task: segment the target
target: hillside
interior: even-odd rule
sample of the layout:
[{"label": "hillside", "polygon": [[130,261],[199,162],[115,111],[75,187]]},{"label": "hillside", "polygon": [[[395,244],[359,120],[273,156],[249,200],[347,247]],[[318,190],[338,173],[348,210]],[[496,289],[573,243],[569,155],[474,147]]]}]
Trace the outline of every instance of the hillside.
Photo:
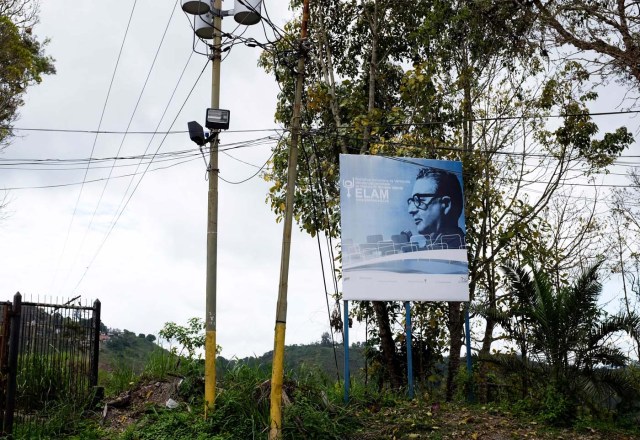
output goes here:
[{"label": "hillside", "polygon": [[123,332],[111,333],[100,342],[99,361],[99,369],[102,371],[112,371],[119,367],[124,367],[132,369],[136,373],[142,372],[148,363],[152,353],[157,350],[161,350],[166,351],[153,342],[157,339],[152,335],[136,334],[125,329]]},{"label": "hillside", "polygon": [[[166,350],[154,343],[155,338],[151,335],[138,334],[125,330],[117,334],[112,334],[107,341],[101,341],[99,367],[101,371],[112,371],[117,368],[124,367],[140,374],[148,363],[154,351],[161,350],[167,354]],[[344,366],[344,351],[341,346],[336,347],[335,354],[330,344],[313,343],[306,345],[292,345],[286,347],[285,366],[286,370],[297,370],[303,366],[317,368],[330,377],[336,377],[336,363],[341,378],[343,376]],[[240,359],[228,359],[222,356],[217,356],[217,370],[221,378],[227,370],[242,364],[252,367],[263,367],[270,370],[273,352],[269,351],[257,357],[248,357]],[[363,347],[353,345],[350,350],[350,367],[352,376],[364,371]]]},{"label": "hillside", "polygon": [[[343,376],[344,366],[344,351],[340,345],[336,347],[335,352],[330,344],[325,344],[316,343],[305,345],[290,345],[285,348],[285,370],[297,370],[302,367],[310,367],[317,368],[330,377],[336,377],[336,364],[341,378]],[[273,351],[269,351],[258,357],[250,357],[229,360],[222,358],[218,358],[223,372],[228,369],[240,364],[244,364],[252,367],[263,366],[270,369],[273,355]],[[363,372],[365,367],[364,355],[364,351],[363,347],[353,345],[349,351],[349,363],[352,376]]]}]

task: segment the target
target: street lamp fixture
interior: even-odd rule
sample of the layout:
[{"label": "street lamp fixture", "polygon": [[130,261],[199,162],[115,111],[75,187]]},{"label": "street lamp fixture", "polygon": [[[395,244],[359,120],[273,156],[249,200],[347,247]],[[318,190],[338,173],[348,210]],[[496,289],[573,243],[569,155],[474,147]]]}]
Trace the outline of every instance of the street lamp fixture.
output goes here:
[{"label": "street lamp fixture", "polygon": [[203,128],[198,122],[194,121],[190,121],[188,124],[188,128],[190,139],[199,146],[203,146],[206,142]]},{"label": "street lamp fixture", "polygon": [[183,11],[194,16],[194,27],[196,35],[203,39],[212,39],[214,36],[213,16],[222,17],[233,15],[236,22],[247,26],[259,23],[261,16],[261,10],[262,0],[234,0],[234,9],[228,10],[223,10],[215,8],[211,2],[200,0],[182,0],[182,7]]},{"label": "street lamp fixture", "polygon": [[206,114],[206,119],[205,126],[210,129],[218,129],[225,130],[229,128],[230,112],[229,110],[218,109],[208,108]]},{"label": "street lamp fixture", "polygon": [[216,323],[218,216],[218,137],[219,131],[229,128],[230,111],[219,109],[220,87],[220,71],[222,47],[222,18],[233,15],[236,22],[243,25],[252,25],[260,22],[262,0],[235,0],[234,9],[226,11],[222,10],[222,0],[181,0],[183,11],[194,16],[193,29],[199,38],[213,41],[205,44],[212,50],[208,54],[212,62],[211,108],[207,109],[205,126],[211,131],[211,135],[205,137],[203,127],[195,121],[188,122],[190,139],[201,147],[206,143],[211,143],[207,170],[208,182],[207,239],[205,326],[205,416],[214,408],[216,384]]}]

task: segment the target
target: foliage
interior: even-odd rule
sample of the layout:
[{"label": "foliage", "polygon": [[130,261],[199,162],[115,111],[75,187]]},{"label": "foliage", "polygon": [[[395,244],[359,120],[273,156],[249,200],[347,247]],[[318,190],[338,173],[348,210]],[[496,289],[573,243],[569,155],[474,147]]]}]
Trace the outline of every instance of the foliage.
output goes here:
[{"label": "foliage", "polygon": [[583,58],[599,67],[602,75],[613,73],[637,87],[640,80],[640,69],[637,62],[640,46],[637,36],[640,29],[640,10],[632,4],[622,1],[598,1],[564,0],[558,1],[535,0],[522,3],[523,8],[534,12],[539,24],[532,37],[542,42],[543,48],[547,45],[571,46],[581,53],[587,53]]},{"label": "foliage", "polygon": [[110,370],[108,374],[102,375],[99,382],[105,389],[105,394],[109,396],[114,396],[120,394],[120,393],[129,389],[138,381],[138,374],[131,364],[123,359],[118,359],[117,364]]},{"label": "foliage", "polygon": [[156,351],[162,349],[147,338],[141,339],[131,332],[124,332],[120,334],[114,334],[106,341],[101,344],[100,351],[100,363],[105,370],[110,370],[115,368],[119,365],[125,365],[130,368],[137,374],[143,371],[148,362],[148,358]]},{"label": "foliage", "polygon": [[44,54],[44,47],[48,41],[39,42],[33,34],[31,26],[37,19],[37,1],[29,0],[25,2],[17,2],[13,0],[1,0],[0,5],[0,147],[6,144],[11,135],[11,123],[17,118],[17,110],[23,103],[22,97],[29,86],[42,82],[42,75],[55,73],[52,58]]},{"label": "foliage", "polygon": [[[589,73],[580,63],[547,63],[537,44],[528,40],[536,16],[516,2],[440,1],[413,2],[376,0],[321,2],[312,5],[303,108],[299,171],[293,210],[298,225],[312,236],[320,232],[335,238],[340,232],[338,157],[342,153],[463,160],[471,300],[488,305],[492,315],[500,295],[496,266],[506,261],[532,256],[547,268],[559,268],[558,280],[576,270],[582,260],[592,260],[602,250],[597,241],[599,226],[586,208],[553,216],[547,209],[554,197],[564,192],[563,183],[568,178],[587,177],[607,167],[633,140],[624,126],[603,135],[589,115],[588,104],[598,96],[589,87]],[[400,338],[389,325],[403,313],[401,305],[362,304],[352,309],[357,318],[375,320],[377,326],[370,338],[378,342],[387,380],[398,384]],[[300,20],[296,19],[285,25],[286,36],[277,43],[277,51],[263,54],[260,63],[269,72],[274,73],[281,87],[275,119],[288,126],[292,114],[294,43]],[[271,169],[263,176],[271,185],[267,200],[279,220],[284,212],[288,161],[285,136],[274,151]],[[442,334],[443,318],[433,332],[439,336],[429,348],[435,355],[445,342],[453,354],[461,351],[462,315],[460,304],[451,303],[444,316],[449,331]],[[481,352],[490,353],[495,323],[488,318]],[[451,356],[450,374],[457,370],[457,356]],[[435,312],[425,308],[423,321],[428,322]],[[547,119],[560,113],[562,117],[550,124]]]},{"label": "foliage", "polygon": [[188,359],[193,360],[196,356],[196,351],[204,347],[205,340],[204,329],[205,327],[203,319],[194,317],[189,319],[187,326],[181,326],[171,322],[165,323],[164,327],[159,332],[159,336],[168,341],[175,340],[181,347],[179,353],[176,346],[170,350],[180,355],[186,350]]},{"label": "foliage", "polygon": [[638,331],[640,320],[637,316],[621,314],[609,316],[600,309],[597,303],[602,287],[598,279],[599,263],[588,269],[568,287],[555,288],[548,275],[534,268],[529,273],[515,266],[504,266],[513,307],[501,320],[507,332],[512,332],[514,338],[522,341],[521,350],[526,354],[519,358],[514,356],[495,356],[494,361],[511,371],[519,371],[523,377],[530,376],[543,391],[544,411],[548,421],[559,423],[572,423],[577,419],[579,407],[597,413],[607,411],[604,402],[613,399],[638,399],[640,389],[634,388],[624,367],[629,363],[627,356],[613,338],[622,333],[632,334]]}]

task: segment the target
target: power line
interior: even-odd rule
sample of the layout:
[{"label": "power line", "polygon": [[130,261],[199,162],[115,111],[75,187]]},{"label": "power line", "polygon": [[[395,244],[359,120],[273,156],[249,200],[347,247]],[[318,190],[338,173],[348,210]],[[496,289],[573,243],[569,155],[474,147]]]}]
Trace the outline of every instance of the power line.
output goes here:
[{"label": "power line", "polygon": [[[395,147],[413,147],[439,151],[446,151],[462,153],[466,153],[465,149],[458,147],[452,147],[429,145],[418,143],[409,142],[397,140],[388,140],[373,136],[370,140],[371,143],[385,145]],[[472,152],[480,152],[499,155],[513,156],[533,158],[551,158],[555,157],[553,154],[505,151],[499,150],[492,151],[474,150]],[[356,142],[362,142],[363,138],[357,137],[354,135],[340,134],[336,132],[328,133],[323,133],[318,130],[307,130],[303,135],[312,137],[317,134],[321,134],[327,137],[341,137]],[[640,158],[640,155],[620,155],[619,158]],[[359,147],[346,146],[350,149],[359,151]]]},{"label": "power line", "polygon": [[[137,111],[156,63],[159,54],[175,12],[178,1],[176,0],[172,9],[170,15],[150,66],[134,107],[117,151],[115,156],[119,156],[125,142],[127,135]],[[88,224],[78,249],[68,272],[70,274],[76,264],[77,259],[83,248],[88,234],[92,227],[97,212],[102,202],[116,163],[114,160],[104,183],[103,187]]]},{"label": "power line", "polygon": [[274,155],[276,151],[276,149],[275,148],[270,156],[260,168],[253,174],[249,177],[240,181],[235,181],[237,182],[227,180],[223,178],[223,177],[219,175],[218,177],[223,181],[229,184],[231,184],[235,185],[244,183],[256,177],[260,172],[264,170],[267,165]]},{"label": "power line", "polygon": [[[47,132],[52,133],[62,133],[85,134],[119,134],[140,135],[148,135],[165,134],[169,135],[178,134],[183,135],[189,132],[186,130],[158,131],[128,131],[100,130],[70,129],[32,128],[34,127],[18,127],[0,126],[1,129],[10,129],[17,131]],[[225,133],[238,133],[261,132],[274,132],[289,131],[288,129],[282,128],[263,128],[259,129],[233,130],[225,130]]]},{"label": "power line", "polygon": [[[23,190],[44,189],[60,188],[65,187],[77,186],[85,184],[100,182],[106,181],[110,179],[116,179],[135,176],[144,174],[144,172],[135,172],[108,177],[85,180],[77,182],[71,182],[56,184],[32,186],[12,187],[3,188],[2,190],[7,191]],[[162,170],[193,161],[197,159],[197,157],[192,158],[183,159],[176,163],[154,168],[148,171],[155,171]]]},{"label": "power line", "polygon": [[[156,155],[159,151],[167,137],[166,134],[162,139],[155,152],[129,196],[119,212],[115,217],[103,240],[87,266],[80,279],[72,291],[76,291],[103,247],[132,198],[150,167],[151,164]],[[189,99],[193,91],[197,85],[209,62],[209,58],[207,61],[184,101],[175,116],[170,126],[170,128],[174,125],[181,112]],[[181,79],[186,69],[186,65],[180,77]],[[177,88],[177,84],[174,92]]]},{"label": "power line", "polygon": [[[134,3],[132,7],[116,60],[113,72],[112,74],[100,117],[97,131],[100,130],[111,92],[114,81],[128,33],[137,4],[137,0],[134,0]],[[51,285],[52,288],[55,281],[55,274],[57,274],[61,261],[65,253],[70,234],[84,187],[84,184],[82,184],[76,201],[69,225],[64,243],[62,252],[58,260]],[[90,156],[93,156],[98,137],[98,133],[96,133],[92,146]],[[83,181],[86,180],[89,168],[89,164],[88,162]]]}]

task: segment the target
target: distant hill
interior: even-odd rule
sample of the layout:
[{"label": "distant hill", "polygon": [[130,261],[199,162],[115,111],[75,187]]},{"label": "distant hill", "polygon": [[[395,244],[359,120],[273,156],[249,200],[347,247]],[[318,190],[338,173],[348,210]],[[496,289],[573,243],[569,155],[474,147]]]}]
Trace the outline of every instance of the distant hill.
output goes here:
[{"label": "distant hill", "polygon": [[[303,366],[317,368],[323,372],[330,378],[336,378],[336,358],[340,377],[343,377],[344,367],[344,351],[342,346],[336,346],[335,352],[330,344],[325,344],[316,343],[305,345],[293,345],[285,347],[285,370],[296,370]],[[238,359],[227,360],[222,357],[218,358],[222,372],[239,364],[245,364],[251,366],[263,366],[270,369],[274,352],[270,351],[258,357],[249,357]],[[363,353],[363,347],[353,345],[349,351],[349,363],[352,376],[358,374],[363,374],[365,363]]]},{"label": "distant hill", "polygon": [[153,342],[157,339],[152,335],[136,334],[127,330],[121,332],[104,334],[101,338],[99,356],[99,369],[105,371],[111,371],[119,365],[124,365],[132,369],[137,373],[141,373],[148,362],[152,352],[155,350],[164,350]]},{"label": "distant hill", "polygon": [[[141,373],[149,361],[151,354],[156,350],[165,350],[153,342],[156,338],[151,335],[138,334],[125,330],[116,334],[112,333],[100,343],[99,368],[104,371],[112,371],[117,367],[123,365],[137,373]],[[340,377],[344,374],[344,351],[341,345],[336,347],[335,354],[331,344],[312,343],[307,345],[293,345],[285,347],[285,370],[296,370],[303,366],[317,368],[330,378],[336,378],[336,358]],[[273,352],[269,351],[258,357],[248,357],[240,359],[227,359],[221,356],[216,359],[218,374],[223,375],[225,371],[234,367],[239,364],[244,364],[254,367],[271,368]],[[351,375],[363,374],[365,364],[363,354],[363,347],[354,345],[349,350]]]}]

